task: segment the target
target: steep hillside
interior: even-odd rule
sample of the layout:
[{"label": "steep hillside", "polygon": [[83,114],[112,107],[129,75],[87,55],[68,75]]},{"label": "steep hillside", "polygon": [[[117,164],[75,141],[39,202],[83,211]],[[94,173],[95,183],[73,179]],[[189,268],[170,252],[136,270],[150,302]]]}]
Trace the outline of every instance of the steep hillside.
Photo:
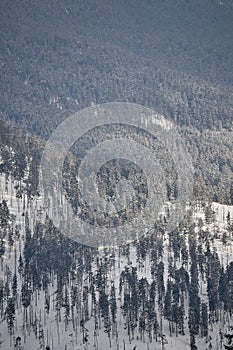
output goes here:
[{"label": "steep hillside", "polygon": [[229,190],[232,185],[233,158],[232,141],[233,103],[232,75],[233,57],[232,30],[233,7],[230,1],[194,1],[122,1],[84,1],[64,0],[45,2],[15,0],[10,2],[3,0],[0,5],[0,45],[1,49],[0,60],[1,77],[0,96],[0,117],[46,139],[59,123],[73,113],[92,104],[113,101],[128,101],[151,107],[177,123],[194,160],[197,180],[196,193],[204,191],[214,199],[230,204],[232,200]]},{"label": "steep hillside", "polygon": [[190,125],[200,128],[229,128],[232,124],[232,59],[233,55],[232,32],[233,8],[211,0],[199,1],[125,1],[54,1],[38,3],[34,1],[1,1],[1,8],[1,105],[2,117],[23,123],[32,130],[47,136],[59,122],[72,112],[94,103],[120,100],[129,101],[152,107],[183,125]]}]

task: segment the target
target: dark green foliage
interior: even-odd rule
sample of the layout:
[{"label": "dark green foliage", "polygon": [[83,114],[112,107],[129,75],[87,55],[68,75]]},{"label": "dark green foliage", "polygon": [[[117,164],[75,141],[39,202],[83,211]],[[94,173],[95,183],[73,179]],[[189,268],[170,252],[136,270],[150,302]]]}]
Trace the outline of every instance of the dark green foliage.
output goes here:
[{"label": "dark green foliage", "polygon": [[12,334],[14,326],[15,314],[15,302],[14,298],[8,298],[8,301],[6,311],[6,315],[8,327],[9,328],[10,334]]},{"label": "dark green foliage", "polygon": [[196,243],[195,238],[191,236],[189,242],[190,242],[190,246],[191,268],[191,282],[189,288],[189,325],[190,335],[192,336],[198,335],[199,331],[200,321],[200,299],[199,294],[198,277],[197,260],[196,247]]},{"label": "dark green foliage", "polygon": [[17,293],[17,289],[18,285],[17,280],[17,275],[15,274],[14,273],[12,287],[12,291],[13,297],[16,297]]},{"label": "dark green foliage", "polygon": [[198,349],[196,345],[196,342],[195,337],[196,336],[192,335],[190,337],[190,349],[193,350],[197,350]]},{"label": "dark green foliage", "polygon": [[227,310],[228,306],[228,283],[227,274],[225,272],[223,267],[222,267],[220,275],[219,286],[219,291],[218,289],[219,295],[219,299],[221,303],[222,301],[224,308],[224,310]]},{"label": "dark green foliage", "polygon": [[172,288],[172,284],[168,279],[166,294],[165,293],[164,304],[164,317],[168,319],[169,320],[171,320],[172,313],[171,310],[172,295],[171,294]]},{"label": "dark green foliage", "polygon": [[[192,157],[195,170],[194,196],[201,198],[211,197],[226,203],[232,203],[232,101],[232,42],[231,38],[232,26],[232,7],[229,3],[216,1],[193,1],[171,2],[158,0],[145,2],[135,1],[134,6],[128,1],[120,1],[109,4],[104,0],[94,4],[70,0],[68,5],[64,0],[37,5],[33,0],[25,2],[18,0],[10,3],[4,0],[0,3],[2,18],[0,22],[1,32],[2,75],[1,90],[0,118],[18,126],[11,129],[5,122],[0,124],[0,144],[2,161],[0,165],[0,170],[12,175],[19,180],[23,179],[28,159],[31,159],[28,178],[23,185],[31,197],[37,195],[37,169],[42,141],[33,137],[29,139],[22,127],[46,140],[60,122],[73,113],[93,103],[100,103],[112,101],[129,101],[153,108],[158,112],[177,123]],[[18,195],[22,195],[22,183],[18,189]]]},{"label": "dark green foliage", "polygon": [[8,207],[7,202],[4,198],[0,204],[0,229],[6,229],[10,224],[13,220],[13,215],[11,215]]},{"label": "dark green foliage", "polygon": [[109,301],[110,305],[111,313],[112,322],[115,323],[117,322],[116,316],[117,308],[116,295],[115,291],[115,287],[113,283],[112,282],[110,297],[111,297],[110,299],[110,303]]},{"label": "dark green foliage", "polygon": [[30,306],[32,291],[27,283],[24,283],[22,286],[21,292],[21,296],[22,304],[25,308],[28,308]]},{"label": "dark green foliage", "polygon": [[207,288],[209,299],[209,308],[211,316],[212,317],[214,317],[214,312],[218,309],[219,305],[219,293],[218,295],[219,287],[219,282],[221,270],[220,269],[220,262],[219,262],[217,254],[213,254],[209,254],[208,256],[207,269],[208,267]]},{"label": "dark green foliage", "polygon": [[202,303],[201,306],[201,333],[202,337],[207,337],[208,335],[208,308],[206,303]]}]

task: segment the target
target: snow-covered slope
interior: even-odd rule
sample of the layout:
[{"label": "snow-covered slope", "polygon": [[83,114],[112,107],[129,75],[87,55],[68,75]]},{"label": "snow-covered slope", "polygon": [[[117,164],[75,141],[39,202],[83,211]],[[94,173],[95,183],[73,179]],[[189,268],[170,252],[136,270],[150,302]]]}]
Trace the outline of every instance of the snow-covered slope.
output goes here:
[{"label": "snow-covered slope", "polygon": [[[144,259],[139,258],[137,251],[138,247],[130,244],[128,254],[116,249],[99,249],[98,253],[94,253],[90,270],[80,272],[79,263],[74,266],[68,277],[65,290],[62,291],[63,299],[61,309],[57,310],[58,277],[56,273],[51,272],[48,288],[44,290],[35,289],[31,296],[30,305],[25,309],[22,304],[22,285],[25,281],[25,276],[19,272],[19,266],[18,261],[20,254],[23,256],[25,241],[25,215],[27,211],[32,231],[41,211],[39,203],[27,203],[27,197],[17,200],[14,185],[10,179],[6,183],[5,176],[0,176],[0,201],[6,199],[11,213],[16,216],[12,228],[18,231],[18,237],[14,236],[14,241],[11,246],[6,239],[5,246],[6,250],[1,259],[0,278],[4,286],[7,282],[9,289],[9,295],[4,297],[0,325],[0,332],[1,350],[16,349],[30,350],[35,349],[46,349],[46,345],[53,350],[105,350],[109,349],[142,350],[167,349],[190,349],[190,342],[188,322],[188,311],[189,299],[186,293],[184,303],[185,310],[184,325],[184,335],[171,333],[170,329],[171,325],[164,317],[159,307],[157,294],[156,299],[156,308],[159,327],[156,335],[150,339],[146,330],[143,334],[138,325],[134,330],[134,335],[128,333],[127,316],[123,313],[123,308],[126,290],[120,292],[120,276],[126,268],[131,271],[133,267],[137,268],[137,280],[146,278],[149,287],[153,280],[151,272],[153,260],[150,253],[146,253]],[[205,210],[197,207],[193,215],[194,222],[198,222],[199,217],[203,219],[203,226],[195,231],[201,230],[209,232],[210,251],[216,250],[219,255],[219,259],[226,266],[233,258],[231,238],[225,244],[222,239],[223,232],[228,232],[227,223],[227,213],[233,218],[233,207],[213,203],[212,208],[215,213],[215,219],[210,223],[205,223]],[[116,323],[112,324],[108,333],[104,318],[93,310],[92,278],[97,279],[100,265],[107,267],[104,273],[106,278],[105,291],[110,300],[111,285],[115,288],[117,311]],[[229,314],[222,311],[218,314],[219,321],[210,324],[208,337],[196,336],[196,343],[199,350],[206,349],[211,343],[212,349],[221,349],[221,339],[218,330],[223,329],[231,322]],[[7,321],[6,304],[12,292],[13,278],[14,271],[16,271],[18,285],[15,306],[15,316],[13,333],[10,337]],[[173,254],[169,248],[169,235],[164,235],[157,238],[162,239],[163,255],[160,260],[164,265],[164,285],[167,286],[169,261],[175,260]],[[202,302],[208,302],[207,289],[207,280],[199,280],[199,295]],[[72,308],[72,295],[74,287],[77,287],[79,302]],[[100,296],[100,291],[95,288],[95,295],[98,303]],[[69,310],[68,317],[65,303],[66,297],[69,302]],[[183,237],[188,249],[188,235],[184,233]],[[177,269],[183,265],[179,258],[176,262]],[[190,256],[185,269],[190,270]],[[88,291],[88,297],[84,303],[85,291]],[[85,307],[88,315],[83,315]],[[82,323],[83,316],[86,320]]]}]

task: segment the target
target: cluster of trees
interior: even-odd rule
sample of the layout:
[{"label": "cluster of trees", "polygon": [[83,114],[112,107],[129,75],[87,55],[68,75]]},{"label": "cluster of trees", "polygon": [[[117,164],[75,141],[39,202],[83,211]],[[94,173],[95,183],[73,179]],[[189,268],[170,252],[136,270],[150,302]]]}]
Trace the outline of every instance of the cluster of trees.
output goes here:
[{"label": "cluster of trees", "polygon": [[[221,7],[218,1],[177,2],[163,1],[129,3],[121,0],[110,5],[103,1],[94,4],[87,1],[52,1],[39,7],[34,1],[24,2],[17,0],[11,3],[3,0],[0,5],[6,21],[1,21],[1,66],[4,70],[0,109],[0,173],[16,180],[16,196],[19,203],[23,203],[24,226],[20,228],[16,225],[5,200],[0,203],[0,253],[1,265],[0,292],[0,313],[2,321],[6,322],[11,340],[17,350],[22,347],[22,337],[26,339],[28,330],[32,330],[42,349],[50,350],[53,341],[46,333],[46,320],[55,316],[58,344],[60,340],[59,326],[64,323],[67,333],[71,326],[76,338],[81,335],[83,345],[87,345],[91,338],[87,323],[94,320],[94,341],[97,348],[99,330],[104,329],[111,348],[113,340],[119,345],[119,319],[123,318],[124,327],[130,343],[137,338],[144,342],[160,341],[164,347],[164,323],[168,323],[170,336],[182,336],[189,333],[191,350],[197,349],[197,338],[207,338],[214,323],[227,321],[233,312],[233,263],[229,261],[224,265],[215,249],[211,233],[193,225],[191,221],[168,235],[156,227],[152,235],[118,249],[106,250],[102,255],[97,250],[79,245],[64,237],[47,217],[44,222],[38,221],[32,229],[25,199],[29,200],[38,195],[38,169],[45,140],[62,120],[76,111],[92,104],[114,101],[129,101],[153,108],[176,123],[192,157],[195,170],[194,197],[205,203],[213,200],[233,205],[232,102],[232,47],[231,42],[232,8],[225,0]],[[71,185],[77,173],[77,164],[72,168],[67,161],[64,166],[64,183],[67,193],[74,205],[81,205]],[[102,139],[97,132],[81,140],[85,152]],[[232,237],[233,221],[228,213],[226,230],[221,243],[227,245]],[[205,221],[207,225],[215,219],[210,205],[205,204]],[[23,313],[23,330],[21,336],[14,337],[19,331],[16,320],[19,312]],[[12,253],[14,262],[9,267],[3,259],[7,249]],[[150,275],[140,276],[149,263]],[[230,350],[232,335],[226,334],[229,341],[225,348]],[[115,281],[111,277],[115,271],[121,275]],[[72,151],[76,156],[78,141]],[[85,154],[80,154],[77,160],[78,164]],[[136,251],[136,263],[132,257],[132,252]],[[41,309],[39,314],[35,311],[38,304]]]},{"label": "cluster of trees", "polygon": [[38,195],[39,171],[39,167],[41,155],[44,143],[40,138],[29,134],[23,129],[11,126],[10,124],[0,120],[0,153],[1,157],[0,166],[0,174],[4,174],[8,180],[10,178],[16,180],[16,184],[17,198],[19,199],[23,198],[23,194],[25,194],[29,200]]},{"label": "cluster of trees", "polygon": [[[231,96],[232,72],[231,67],[232,48],[230,39],[232,8],[221,7],[217,1],[204,3],[200,1],[193,3],[186,1],[170,4],[164,1],[149,1],[143,6],[138,0],[133,6],[127,1],[109,5],[104,0],[93,5],[82,1],[76,2],[70,0],[68,4],[61,0],[58,5],[53,2],[39,7],[32,1],[26,4],[17,0],[13,5],[2,2],[1,7],[2,13],[8,13],[7,21],[1,23],[2,39],[1,45],[4,69],[1,111],[6,118],[16,120],[20,123],[29,124],[30,129],[44,134],[50,132],[62,116],[57,116],[61,111],[65,114],[88,105],[92,102],[97,103],[120,100],[125,100],[157,108],[183,125],[198,125],[199,129],[223,126],[232,127]],[[22,24],[22,18],[29,27],[38,29],[29,31]],[[13,25],[19,29],[16,36]],[[185,18],[189,19],[187,24]]]},{"label": "cluster of trees", "polygon": [[[196,173],[195,193],[200,196],[204,193],[216,200],[228,203],[232,202],[232,159],[232,70],[231,19],[232,7],[224,1],[222,5],[217,1],[195,2],[184,1],[170,4],[166,1],[149,1],[143,6],[137,0],[133,6],[127,2],[121,2],[109,5],[104,1],[92,4],[70,0],[68,4],[61,0],[58,5],[53,2],[39,6],[32,1],[25,3],[19,0],[10,5],[5,1],[1,2],[1,12],[8,16],[6,21],[1,22],[2,39],[1,44],[3,74],[0,110],[0,119],[10,121],[46,139],[58,124],[73,113],[92,104],[115,101],[129,101],[153,108],[158,112],[176,122],[180,128],[194,161]],[[2,151],[6,159],[11,159],[11,148]],[[17,168],[22,156],[18,154],[18,160],[14,160]],[[10,135],[6,131],[5,140]],[[36,30],[24,30],[28,27]],[[185,18],[189,19],[187,26]]]},{"label": "cluster of trees", "polygon": [[[168,235],[160,228],[155,229],[154,233],[135,242],[119,248],[105,249],[102,253],[96,249],[86,247],[74,242],[62,235],[54,226],[51,220],[47,217],[44,223],[38,221],[32,231],[27,211],[24,216],[24,230],[18,228],[13,231],[14,223],[6,203],[4,200],[0,206],[1,232],[5,232],[4,241],[10,241],[15,263],[13,270],[7,265],[4,269],[4,280],[0,279],[0,313],[7,323],[10,337],[20,349],[22,335],[26,340],[26,330],[31,329],[42,348],[50,349],[51,341],[46,334],[46,323],[53,314],[59,330],[59,324],[64,324],[66,333],[72,328],[77,337],[81,338],[83,344],[88,344],[93,339],[87,324],[92,320],[94,327],[94,342],[98,343],[98,332],[103,329],[111,347],[114,340],[119,344],[120,318],[124,320],[124,329],[130,343],[137,339],[148,343],[160,341],[165,346],[168,340],[164,337],[164,323],[168,323],[170,336],[179,336],[190,335],[190,346],[192,350],[197,349],[196,340],[202,337],[212,346],[209,335],[214,323],[227,322],[233,311],[233,265],[231,261],[223,265],[214,246],[211,233],[203,230],[201,223],[197,228],[191,221],[191,216],[174,231]],[[23,313],[23,333],[19,334],[16,324],[16,310]],[[44,322],[35,310],[37,304],[46,316]],[[140,275],[149,265],[150,275]],[[113,272],[121,273],[116,280],[110,277]],[[226,221],[232,222],[228,213]],[[119,265],[121,259],[125,261],[124,265]]]}]

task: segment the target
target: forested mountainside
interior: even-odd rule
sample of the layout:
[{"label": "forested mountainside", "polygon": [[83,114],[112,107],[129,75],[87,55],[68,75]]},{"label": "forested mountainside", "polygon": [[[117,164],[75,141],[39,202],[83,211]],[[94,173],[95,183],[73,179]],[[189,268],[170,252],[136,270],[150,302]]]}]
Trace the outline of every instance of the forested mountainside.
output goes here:
[{"label": "forested mountainside", "polygon": [[43,349],[48,350],[100,350],[114,349],[118,350],[189,349],[194,350],[201,349],[232,349],[233,273],[232,252],[233,216],[233,206],[225,206],[215,203],[211,205],[198,203],[191,208],[185,221],[173,232],[168,234],[161,228],[155,228],[151,234],[136,241],[120,247],[95,249],[78,244],[61,234],[46,214],[46,209],[43,202],[32,202],[27,195],[18,193],[18,183],[1,174],[0,179],[0,226],[1,230],[0,251],[0,348],[4,350],[14,349],[19,350]]},{"label": "forested mountainside", "polygon": [[[232,171],[233,167],[232,148],[232,132],[226,130],[221,132],[217,131],[210,131],[200,132],[194,129],[185,129],[187,132],[187,146],[189,151],[192,156],[195,173],[194,174],[194,179],[193,198],[201,200],[203,202],[215,201],[231,205],[233,204],[233,186]],[[0,120],[0,151],[1,157],[0,168],[0,172],[21,182],[21,191],[23,191],[31,198],[38,196],[39,167],[43,148],[44,150],[45,141],[39,137],[28,133],[24,130],[18,127],[13,127],[8,123]]]},{"label": "forested mountainside", "polygon": [[1,47],[0,60],[1,71],[0,114],[2,120],[8,121],[46,139],[60,122],[73,113],[92,104],[114,101],[129,101],[150,107],[177,123],[193,158],[195,169],[195,194],[199,195],[205,192],[212,199],[231,204],[232,200],[231,192],[233,163],[232,136],[233,106],[232,71],[233,61],[232,26],[233,10],[231,1],[190,1],[186,0],[176,1],[85,1],[63,0],[38,3],[34,1],[8,1],[2,0],[0,6],[0,43]]},{"label": "forested mountainside", "polygon": [[199,129],[232,128],[232,60],[233,54],[232,33],[233,7],[210,0],[200,1],[117,1],[54,1],[39,3],[35,1],[21,1],[17,0],[10,2],[3,0],[1,4],[1,80],[1,117],[25,124],[32,131],[48,136],[58,122],[77,110],[94,103],[114,101],[130,101],[151,107],[182,125],[194,126]]},{"label": "forested mountainside", "polygon": [[[157,349],[226,350],[233,349],[233,264],[232,259],[233,211],[233,4],[231,0],[53,0],[1,0],[0,5],[0,249],[0,349],[29,350],[33,349],[54,350],[153,350]],[[67,232],[58,229],[52,219],[59,215],[65,222],[66,210],[61,193],[58,209],[55,192],[44,198],[39,191],[39,168],[42,152],[50,135],[61,122],[74,113],[94,104],[117,101],[133,102],[152,109],[174,122],[191,156],[194,170],[193,200],[188,203],[186,217],[171,233],[165,230],[170,211],[162,213],[148,234],[122,246],[92,248],[67,238]],[[75,153],[71,148],[63,168],[64,192],[79,208],[76,193],[70,193],[77,184],[76,162],[72,168]]]}]

